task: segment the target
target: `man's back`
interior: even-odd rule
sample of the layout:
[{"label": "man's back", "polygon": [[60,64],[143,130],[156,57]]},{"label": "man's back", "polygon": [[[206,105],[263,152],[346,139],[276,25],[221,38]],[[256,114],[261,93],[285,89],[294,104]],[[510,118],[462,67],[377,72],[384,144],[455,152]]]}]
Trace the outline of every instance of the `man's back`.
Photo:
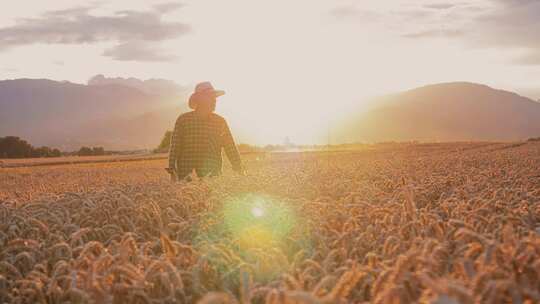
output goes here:
[{"label": "man's back", "polygon": [[181,179],[189,175],[194,168],[199,176],[218,175],[221,173],[222,161],[221,151],[223,147],[235,171],[240,170],[241,164],[240,157],[235,145],[229,128],[224,118],[214,113],[203,114],[193,111],[180,115],[177,120],[171,139],[171,146],[169,160],[169,168],[176,168],[176,175]]}]

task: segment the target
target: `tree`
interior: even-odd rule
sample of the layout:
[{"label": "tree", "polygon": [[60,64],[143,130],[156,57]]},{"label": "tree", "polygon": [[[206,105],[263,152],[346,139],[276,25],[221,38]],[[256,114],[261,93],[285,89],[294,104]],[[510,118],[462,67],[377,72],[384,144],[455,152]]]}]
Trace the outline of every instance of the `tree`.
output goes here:
[{"label": "tree", "polygon": [[52,149],[49,147],[43,146],[35,149],[32,145],[16,136],[8,136],[6,137],[0,137],[0,158],[18,158],[41,157],[54,157],[61,156],[61,152],[57,149]]},{"label": "tree", "polygon": [[166,131],[161,141],[161,142],[157,148],[154,152],[158,153],[162,152],[166,152],[169,150],[171,142],[172,135],[172,131]]},{"label": "tree", "polygon": [[52,148],[51,155],[49,156],[54,157],[58,157],[62,156],[62,154],[60,150],[55,148],[53,150]]},{"label": "tree", "polygon": [[44,147],[40,147],[33,150],[32,157],[50,157],[52,153],[52,151],[49,147],[43,146]]},{"label": "tree", "polygon": [[77,153],[77,155],[82,156],[100,156],[105,155],[105,151],[103,147],[95,147],[89,148],[91,147],[82,146]]},{"label": "tree", "polygon": [[84,147],[81,147],[77,153],[77,155],[82,156],[89,156],[93,155],[93,150],[91,148],[83,146]]},{"label": "tree", "polygon": [[105,151],[103,147],[93,147],[92,150],[92,155],[96,156],[100,156],[105,155]]},{"label": "tree", "polygon": [[32,157],[34,148],[28,143],[26,141],[14,136],[9,136],[0,138],[0,158],[21,158]]}]

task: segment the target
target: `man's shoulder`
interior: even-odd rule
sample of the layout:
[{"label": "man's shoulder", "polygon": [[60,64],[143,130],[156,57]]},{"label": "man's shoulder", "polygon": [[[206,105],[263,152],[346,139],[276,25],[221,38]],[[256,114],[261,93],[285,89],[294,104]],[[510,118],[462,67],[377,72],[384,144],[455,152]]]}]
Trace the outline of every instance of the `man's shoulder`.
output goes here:
[{"label": "man's shoulder", "polygon": [[[183,113],[179,115],[176,121],[176,124],[182,124],[186,123],[188,124],[192,122],[198,121],[199,119],[195,111],[193,111],[189,112]],[[226,124],[226,122],[225,118],[217,114],[213,113],[211,113],[209,117],[211,122],[221,124]]]},{"label": "man's shoulder", "polygon": [[192,117],[194,113],[194,111],[189,111],[191,112],[186,112],[179,115],[176,121],[177,123],[183,121]]},{"label": "man's shoulder", "polygon": [[212,113],[211,116],[213,120],[223,123],[227,123],[226,122],[225,118],[215,113]]}]

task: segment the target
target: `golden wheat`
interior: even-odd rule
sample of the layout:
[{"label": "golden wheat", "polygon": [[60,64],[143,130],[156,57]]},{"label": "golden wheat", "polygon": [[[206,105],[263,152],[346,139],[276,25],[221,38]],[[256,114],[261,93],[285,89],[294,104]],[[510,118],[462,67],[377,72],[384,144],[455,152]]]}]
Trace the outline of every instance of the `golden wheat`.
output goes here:
[{"label": "golden wheat", "polygon": [[[540,297],[540,144],[530,143],[509,149],[498,149],[480,144],[396,145],[362,152],[274,154],[247,159],[250,177],[233,176],[228,172],[222,177],[175,184],[169,183],[161,160],[23,168],[2,168],[0,172],[0,303],[328,303],[539,303]],[[248,237],[232,228],[226,208],[253,198],[269,198],[275,210],[288,210],[279,215],[271,233],[253,228]],[[240,214],[236,220],[241,222],[246,214]]]}]

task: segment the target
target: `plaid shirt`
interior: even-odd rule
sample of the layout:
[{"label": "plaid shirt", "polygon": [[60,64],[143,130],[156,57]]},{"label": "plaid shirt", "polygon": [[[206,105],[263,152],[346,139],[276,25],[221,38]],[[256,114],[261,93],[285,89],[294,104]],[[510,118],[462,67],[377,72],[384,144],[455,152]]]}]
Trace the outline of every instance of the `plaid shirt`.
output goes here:
[{"label": "plaid shirt", "polygon": [[203,116],[194,111],[179,115],[172,135],[169,156],[169,168],[175,170],[178,178],[182,179],[191,173],[194,168],[199,176],[215,175],[221,174],[222,164],[222,148],[224,148],[225,152],[235,171],[241,171],[241,159],[226,121],[223,117],[213,113],[207,116]]}]

